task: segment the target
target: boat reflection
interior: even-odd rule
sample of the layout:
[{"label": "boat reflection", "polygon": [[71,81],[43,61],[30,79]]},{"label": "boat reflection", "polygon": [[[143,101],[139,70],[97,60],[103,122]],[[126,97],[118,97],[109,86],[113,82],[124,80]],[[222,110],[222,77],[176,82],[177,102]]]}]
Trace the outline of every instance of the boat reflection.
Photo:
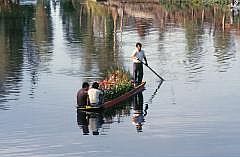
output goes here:
[{"label": "boat reflection", "polygon": [[110,109],[105,110],[101,112],[89,112],[85,111],[77,110],[77,123],[82,132],[83,135],[106,135],[108,130],[110,129],[110,125],[114,123],[119,123],[123,122],[123,118],[130,117],[131,115],[131,111],[133,108],[133,114],[131,118],[132,123],[136,126],[137,132],[142,132],[142,126],[145,121],[145,118],[144,118],[147,114],[148,105],[146,104],[144,108],[143,100],[143,96],[142,92],[140,92],[127,101],[117,106]]},{"label": "boat reflection", "polygon": [[[163,82],[164,81],[160,81],[157,87],[153,93],[148,101],[144,104],[144,99],[142,91],[132,97],[128,100],[120,104],[115,106],[112,108],[104,110],[101,112],[89,112],[85,111],[77,110],[77,122],[79,127],[82,131],[84,136],[85,135],[106,135],[108,129],[109,130],[110,129],[110,125],[113,123],[120,123],[123,121],[121,118],[131,117],[131,120],[132,124],[134,124],[137,132],[142,132],[143,128],[143,124],[145,123],[145,117],[147,116],[148,104],[148,103],[151,104],[153,99],[157,94]],[[132,117],[131,115],[131,111],[133,110],[132,115]]]}]

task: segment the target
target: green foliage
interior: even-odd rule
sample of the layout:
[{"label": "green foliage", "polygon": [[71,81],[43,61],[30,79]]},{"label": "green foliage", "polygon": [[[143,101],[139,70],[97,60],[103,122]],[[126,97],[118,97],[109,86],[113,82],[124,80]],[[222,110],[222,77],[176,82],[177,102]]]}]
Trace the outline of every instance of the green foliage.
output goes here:
[{"label": "green foliage", "polygon": [[126,83],[117,84],[113,86],[113,87],[109,89],[104,91],[104,101],[108,101],[118,97],[131,90],[132,88],[133,90],[133,86],[131,82],[124,82]]},{"label": "green foliage", "polygon": [[100,86],[101,88],[104,92],[104,101],[108,101],[120,96],[129,91],[132,89],[133,89],[133,85],[131,81],[131,77],[130,72],[120,67],[113,67],[115,68],[111,68],[106,72],[104,80],[100,82]]}]

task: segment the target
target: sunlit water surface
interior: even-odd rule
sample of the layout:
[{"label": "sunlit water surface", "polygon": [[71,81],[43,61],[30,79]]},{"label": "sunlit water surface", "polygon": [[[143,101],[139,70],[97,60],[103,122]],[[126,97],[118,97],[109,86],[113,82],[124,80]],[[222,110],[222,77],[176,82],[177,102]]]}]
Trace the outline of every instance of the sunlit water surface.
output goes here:
[{"label": "sunlit water surface", "polygon": [[[67,4],[48,2],[50,3],[39,3],[33,6],[21,6],[22,11],[15,13],[6,13],[10,18],[1,15],[0,28],[1,47],[0,52],[0,157],[25,156],[39,156],[43,157],[68,156],[97,156],[112,157],[129,156],[197,157],[239,157],[240,133],[240,91],[240,40],[239,31],[232,29],[227,31],[213,30],[212,26],[207,22],[203,25],[183,24],[168,22],[162,24],[161,20],[157,21],[134,12],[120,19],[121,11],[118,7],[118,15],[117,24],[113,22],[115,17],[113,13],[90,13],[86,11],[86,7],[78,7],[82,11],[77,11]],[[142,42],[150,66],[163,77],[167,80],[158,89],[159,79],[148,69],[144,67],[144,79],[147,83],[146,89],[143,93],[144,105],[148,103],[148,109],[142,126],[142,130],[138,131],[132,120],[134,113],[133,107],[126,106],[125,111],[117,111],[111,119],[104,117],[99,128],[99,136],[93,136],[90,124],[88,135],[84,135],[82,127],[78,122],[75,108],[76,94],[83,81],[90,81],[99,80],[106,69],[114,65],[120,65],[131,71],[132,65],[130,57],[137,41]]]}]

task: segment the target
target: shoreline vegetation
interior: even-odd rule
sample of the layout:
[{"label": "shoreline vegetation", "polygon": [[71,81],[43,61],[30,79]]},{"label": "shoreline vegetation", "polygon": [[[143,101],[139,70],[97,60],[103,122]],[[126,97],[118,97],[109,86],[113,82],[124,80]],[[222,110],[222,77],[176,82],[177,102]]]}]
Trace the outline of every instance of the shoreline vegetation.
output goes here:
[{"label": "shoreline vegetation", "polygon": [[[117,2],[126,3],[158,3],[162,4],[177,5],[183,5],[200,6],[210,6],[215,5],[224,6],[228,6],[235,1],[231,0],[129,0],[125,1],[121,0],[84,0],[87,1],[104,2],[119,1]],[[7,5],[16,4],[20,4],[21,0],[0,0],[0,5]],[[44,0],[36,0],[36,2],[41,1],[46,1]]]},{"label": "shoreline vegetation", "polygon": [[232,0],[160,0],[158,1],[162,4],[180,5],[183,5],[195,7],[204,6],[217,6],[215,5],[222,6],[229,6],[232,2]]}]

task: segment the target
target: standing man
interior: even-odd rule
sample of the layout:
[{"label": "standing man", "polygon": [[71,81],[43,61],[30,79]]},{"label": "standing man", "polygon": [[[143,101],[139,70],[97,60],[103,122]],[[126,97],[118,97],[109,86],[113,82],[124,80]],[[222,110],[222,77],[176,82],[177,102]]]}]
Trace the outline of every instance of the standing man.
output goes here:
[{"label": "standing man", "polygon": [[134,84],[137,85],[141,84],[142,83],[143,73],[143,59],[145,60],[145,64],[148,65],[146,57],[144,51],[140,48],[142,48],[142,44],[138,42],[137,44],[136,42],[136,50],[132,53],[131,57],[133,61],[133,70]]},{"label": "standing man", "polygon": [[83,82],[82,87],[83,88],[79,90],[77,94],[77,103],[78,107],[82,107],[90,104],[89,101],[88,96],[88,92],[89,86],[88,82]]}]

